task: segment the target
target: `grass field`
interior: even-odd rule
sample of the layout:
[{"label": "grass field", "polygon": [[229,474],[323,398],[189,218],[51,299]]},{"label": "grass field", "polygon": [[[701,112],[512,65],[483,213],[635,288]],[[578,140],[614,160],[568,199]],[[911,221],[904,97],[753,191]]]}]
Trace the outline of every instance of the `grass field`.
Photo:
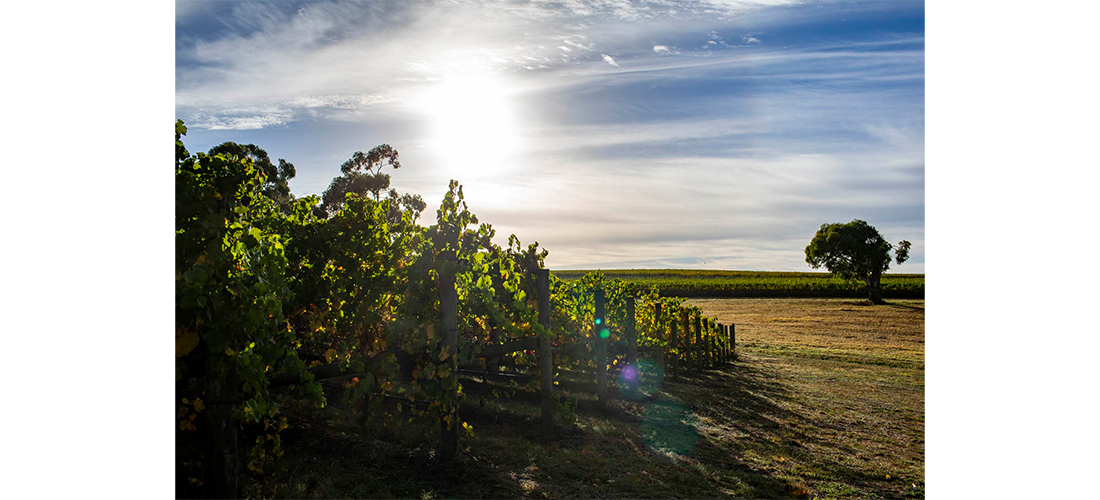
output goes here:
[{"label": "grass field", "polygon": [[[866,285],[857,281],[845,281],[823,272],[775,272],[753,271],[644,269],[643,269],[639,270],[609,270],[601,271],[607,278],[657,286],[663,296],[708,297],[846,297],[859,298],[868,297]],[[897,274],[891,273],[884,275],[881,282],[884,298],[901,298],[924,299],[924,274]],[[593,270],[552,271],[557,278],[568,281],[580,278]]]},{"label": "grass field", "polygon": [[[463,452],[453,465],[440,464],[435,458],[433,429],[397,425],[397,431],[364,435],[339,403],[322,411],[326,425],[302,428],[293,423],[284,438],[286,471],[267,484],[266,496],[304,498],[895,498],[924,497],[924,304],[922,300],[894,301],[884,306],[867,306],[851,299],[695,299],[690,302],[724,323],[737,323],[738,360],[720,369],[647,386],[645,398],[615,398],[607,410],[598,410],[593,397],[578,392],[576,425],[544,428],[537,423],[538,405],[535,397],[483,402],[471,392],[461,416],[475,427],[475,436],[462,441]],[[252,484],[245,492],[258,497],[260,488]]]}]

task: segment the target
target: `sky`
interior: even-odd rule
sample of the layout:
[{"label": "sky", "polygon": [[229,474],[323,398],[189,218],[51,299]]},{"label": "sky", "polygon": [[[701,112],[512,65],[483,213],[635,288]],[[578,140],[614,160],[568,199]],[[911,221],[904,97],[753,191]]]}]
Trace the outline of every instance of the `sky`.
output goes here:
[{"label": "sky", "polygon": [[781,0],[657,0],[465,1],[428,2],[265,2],[177,1],[175,15],[175,112],[189,126],[185,144],[195,153],[226,141],[253,143],[297,166],[297,177],[290,183],[294,195],[321,194],[351,154],[385,143],[400,151],[402,169],[391,173],[395,189],[420,194],[429,205],[423,222],[429,224],[451,178],[460,181],[471,210],[496,229],[498,244],[514,233],[525,245],[535,241],[550,251],[546,265],[552,269],[677,268],[807,271],[803,250],[821,224],[863,219],[878,229],[889,242],[912,241],[911,259],[891,272],[924,273],[925,205],[925,11],[924,1],[808,2]]}]

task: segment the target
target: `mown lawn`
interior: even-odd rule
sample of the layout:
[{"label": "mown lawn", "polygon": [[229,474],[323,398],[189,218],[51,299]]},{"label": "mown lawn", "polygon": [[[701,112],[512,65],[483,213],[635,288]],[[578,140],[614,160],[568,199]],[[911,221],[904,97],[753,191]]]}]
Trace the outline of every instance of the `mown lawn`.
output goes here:
[{"label": "mown lawn", "polygon": [[462,441],[463,452],[453,464],[440,464],[434,453],[435,428],[398,425],[391,431],[364,433],[338,403],[312,415],[311,426],[294,425],[285,432],[284,472],[269,480],[263,489],[256,483],[246,485],[245,494],[291,498],[702,498],[891,498],[924,496],[924,441],[923,300],[901,301],[885,306],[866,306],[850,299],[698,299],[690,301],[724,323],[737,323],[739,359],[717,370],[684,376],[675,381],[656,372],[639,397],[617,396],[607,409],[598,409],[593,396],[578,392],[576,425],[544,427],[537,421],[538,399],[520,396],[502,403],[470,394],[461,416],[474,426],[475,436]]}]

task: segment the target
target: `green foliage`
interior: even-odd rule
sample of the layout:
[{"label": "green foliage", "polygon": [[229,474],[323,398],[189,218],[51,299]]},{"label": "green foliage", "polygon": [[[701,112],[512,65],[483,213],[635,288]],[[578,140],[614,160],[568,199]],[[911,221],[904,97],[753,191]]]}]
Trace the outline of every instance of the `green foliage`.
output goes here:
[{"label": "green foliage", "polygon": [[225,142],[210,149],[207,155],[212,156],[220,154],[228,156],[234,156],[241,159],[248,158],[264,176],[263,184],[261,188],[263,194],[281,206],[291,203],[294,199],[290,192],[288,181],[296,176],[295,166],[284,159],[278,159],[278,165],[273,164],[267,152],[254,144],[240,144],[232,142]]},{"label": "green foliage", "polygon": [[[176,331],[182,334],[181,352],[177,352],[176,370],[178,379],[202,365],[223,383],[240,382],[244,395],[244,403],[234,414],[235,425],[261,425],[277,438],[279,409],[270,397],[267,373],[272,370],[300,371],[303,365],[294,348],[295,332],[286,322],[282,305],[292,294],[284,275],[288,264],[283,236],[270,230],[284,215],[277,210],[274,201],[263,194],[265,176],[249,158],[226,153],[189,155],[181,140],[187,129],[177,120],[176,129],[176,257],[175,261],[176,313]],[[278,455],[278,438],[262,441],[250,454],[254,468],[270,454]],[[195,428],[181,423],[181,431]],[[200,394],[184,394],[197,398]]]},{"label": "green foliage", "polygon": [[[891,244],[886,241],[877,230],[864,221],[856,219],[846,224],[837,223],[823,224],[805,249],[806,262],[815,269],[824,267],[842,279],[863,281],[867,283],[872,302],[881,302],[881,292],[879,285],[882,273],[889,269]],[[909,241],[903,241],[896,259],[899,264],[907,259],[910,246]]]},{"label": "green foliage", "polygon": [[846,224],[837,223],[831,224],[823,224],[819,229],[805,250],[806,262],[815,269],[824,267],[842,279],[864,279],[876,272],[882,273],[889,268],[891,244],[886,241],[877,230],[863,221],[858,219]]}]

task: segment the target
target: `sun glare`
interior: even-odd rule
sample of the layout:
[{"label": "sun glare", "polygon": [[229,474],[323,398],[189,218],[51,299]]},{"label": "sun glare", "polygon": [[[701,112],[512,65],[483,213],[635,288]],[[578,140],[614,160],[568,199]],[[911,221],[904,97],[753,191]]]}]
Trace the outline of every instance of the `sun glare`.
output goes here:
[{"label": "sun glare", "polygon": [[424,98],[425,111],[430,118],[430,127],[428,141],[434,155],[438,156],[454,178],[463,181],[495,175],[511,169],[515,154],[520,149],[516,110],[508,89],[499,79],[484,75],[462,75],[444,79],[434,86]]}]

